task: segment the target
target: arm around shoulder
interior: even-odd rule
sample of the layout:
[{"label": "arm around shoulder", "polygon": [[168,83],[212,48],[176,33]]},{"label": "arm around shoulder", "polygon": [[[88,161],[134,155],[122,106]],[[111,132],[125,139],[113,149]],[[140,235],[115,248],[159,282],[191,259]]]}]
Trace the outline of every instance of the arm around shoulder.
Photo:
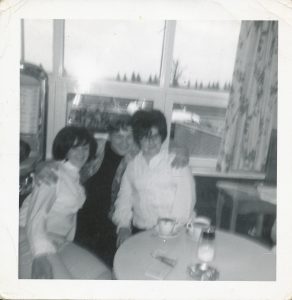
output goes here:
[{"label": "arm around shoulder", "polygon": [[170,142],[169,149],[169,153],[173,154],[174,156],[173,161],[172,159],[171,166],[174,168],[183,168],[189,165],[189,158],[190,157],[189,150],[188,151],[187,147],[174,145],[176,144],[172,142]]}]

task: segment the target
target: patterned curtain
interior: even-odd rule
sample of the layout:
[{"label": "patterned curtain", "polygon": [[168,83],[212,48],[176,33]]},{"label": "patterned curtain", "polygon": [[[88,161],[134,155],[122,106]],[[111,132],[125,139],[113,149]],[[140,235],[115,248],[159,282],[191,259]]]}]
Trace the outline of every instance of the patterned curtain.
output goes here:
[{"label": "patterned curtain", "polygon": [[241,27],[230,96],[226,114],[225,129],[217,164],[217,169],[222,172],[235,171],[258,172],[263,172],[265,167],[271,131],[276,121],[277,113],[277,78],[278,56],[278,23],[275,21],[243,21]]}]

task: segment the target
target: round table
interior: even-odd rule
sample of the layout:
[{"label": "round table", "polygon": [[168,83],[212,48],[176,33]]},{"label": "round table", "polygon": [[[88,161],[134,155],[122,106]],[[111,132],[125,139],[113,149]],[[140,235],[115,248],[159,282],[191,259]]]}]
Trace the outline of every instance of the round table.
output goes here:
[{"label": "round table", "polygon": [[[114,274],[116,279],[120,280],[154,280],[147,275],[148,268],[157,260],[151,255],[155,250],[161,249],[171,257],[177,258],[177,263],[164,279],[167,280],[192,280],[187,271],[188,264],[200,262],[197,258],[197,243],[183,230],[177,237],[165,240],[159,237],[157,233],[153,230],[149,230],[132,236],[121,245],[117,251],[114,260]],[[219,276],[218,280],[227,281],[233,280],[236,281],[269,281],[276,280],[276,255],[272,250],[246,237],[237,234],[216,230],[216,252],[215,257],[211,265],[215,267],[219,272]]]}]

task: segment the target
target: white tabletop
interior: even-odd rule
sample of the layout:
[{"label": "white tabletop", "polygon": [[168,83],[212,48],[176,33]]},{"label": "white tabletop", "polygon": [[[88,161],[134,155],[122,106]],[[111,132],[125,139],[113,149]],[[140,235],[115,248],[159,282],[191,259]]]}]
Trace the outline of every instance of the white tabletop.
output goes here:
[{"label": "white tabletop", "polygon": [[[168,253],[171,257],[175,257],[179,260],[176,265],[164,279],[167,280],[192,280],[187,272],[187,266],[191,263],[199,262],[196,256],[197,248],[197,243],[192,240],[183,230],[179,236],[167,240],[165,245],[162,238],[160,238],[155,231],[151,230],[134,235],[124,242],[119,248],[114,259],[114,271],[116,279],[129,280],[153,280],[146,275],[148,269],[155,261],[151,254],[157,249],[162,249]],[[250,239],[239,235],[216,230],[216,253],[215,258],[212,264],[219,272],[219,280],[230,280],[239,281],[243,280],[252,281],[267,281],[276,280],[276,255],[268,248]]]}]

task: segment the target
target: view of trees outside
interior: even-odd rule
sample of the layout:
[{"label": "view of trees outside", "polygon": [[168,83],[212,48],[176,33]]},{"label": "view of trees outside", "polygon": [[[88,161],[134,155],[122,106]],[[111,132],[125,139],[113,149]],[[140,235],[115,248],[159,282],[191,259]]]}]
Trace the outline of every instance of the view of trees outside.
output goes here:
[{"label": "view of trees outside", "polygon": [[[191,82],[189,79],[186,86],[181,86],[178,80],[180,76],[179,76],[174,75],[172,83],[172,87],[183,88],[198,90],[227,91],[229,91],[231,87],[231,82],[225,82],[222,86],[220,85],[218,80],[215,82],[209,82],[205,84],[201,81],[196,80],[194,84],[191,84]],[[119,72],[114,79],[117,81],[128,82],[140,84],[159,85],[159,78],[156,74],[154,75],[149,74],[148,80],[144,81],[141,80],[141,76],[138,72],[137,75],[134,71],[131,76],[128,78],[126,73],[122,77]],[[178,63],[178,61],[174,61],[176,62],[173,62],[174,68],[175,69],[177,69]],[[180,75],[183,73],[181,71]],[[176,74],[176,72],[173,73]]]},{"label": "view of trees outside", "polygon": [[116,80],[130,82],[158,84],[159,82],[163,40],[165,23],[163,20],[157,21],[149,21],[89,20],[65,20],[65,42],[64,65],[66,75],[82,79],[85,78],[89,81],[94,81],[99,79]]},{"label": "view of trees outside", "polygon": [[[224,91],[229,91],[231,86],[231,81],[236,52],[240,26],[240,21],[186,21],[183,22],[179,21],[177,23],[174,48],[174,58],[172,64],[171,87],[199,90]],[[157,85],[159,84],[159,76],[151,73],[142,80],[140,73],[133,71],[131,75],[126,73],[118,72],[114,80],[121,81]]]},{"label": "view of trees outside", "polygon": [[202,81],[204,80],[199,80],[191,81],[191,78],[184,82],[181,82],[181,79],[184,74],[183,73],[183,68],[181,67],[179,59],[177,59],[173,61],[172,72],[172,77],[171,86],[177,88],[184,88],[198,90],[204,90],[221,91],[219,90],[225,91],[229,91],[231,87],[231,82],[229,81],[225,81],[224,84],[220,85],[219,80],[211,82],[212,81],[204,82]]},{"label": "view of trees outside", "polygon": [[[64,61],[65,75],[92,81],[103,79],[142,84],[159,85],[164,30],[165,24],[163,20],[157,21],[81,20],[65,20],[65,46]],[[230,86],[240,26],[240,21],[177,21],[172,66],[171,86],[175,87],[199,90],[228,91]],[[46,72],[52,72],[52,54],[53,20],[29,20],[25,19],[24,24],[24,61],[43,66]],[[42,45],[42,49],[47,51],[40,51],[38,45]]]},{"label": "view of trees outside", "polygon": [[146,84],[155,85],[159,85],[159,76],[156,74],[152,75],[150,74],[148,78],[149,79],[145,78],[147,80],[142,81],[140,74],[141,73],[138,73],[132,72],[132,74],[128,79],[126,72],[122,77],[118,72],[115,78],[116,81],[131,82],[131,83]]},{"label": "view of trees outside", "polygon": [[221,90],[225,91],[230,89],[231,82],[235,59],[240,28],[240,21],[177,21],[174,47],[172,73],[170,85],[174,87],[211,90]]}]

